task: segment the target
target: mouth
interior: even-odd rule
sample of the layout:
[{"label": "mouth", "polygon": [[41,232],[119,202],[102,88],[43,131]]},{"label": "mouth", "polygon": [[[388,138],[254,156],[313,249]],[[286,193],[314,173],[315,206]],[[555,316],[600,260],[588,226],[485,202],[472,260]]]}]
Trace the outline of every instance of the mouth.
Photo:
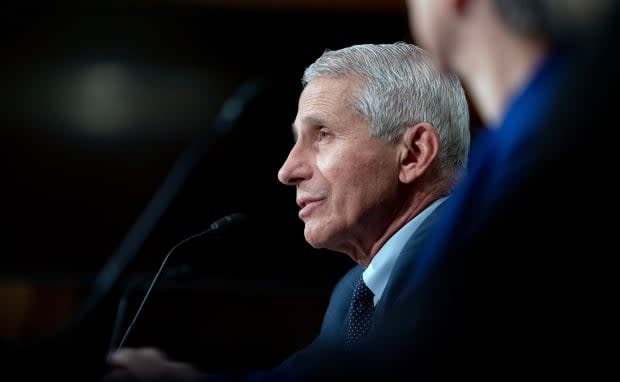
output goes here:
[{"label": "mouth", "polygon": [[300,208],[299,214],[298,214],[301,219],[308,216],[314,208],[315,208],[321,203],[322,199],[300,199],[297,203]]}]

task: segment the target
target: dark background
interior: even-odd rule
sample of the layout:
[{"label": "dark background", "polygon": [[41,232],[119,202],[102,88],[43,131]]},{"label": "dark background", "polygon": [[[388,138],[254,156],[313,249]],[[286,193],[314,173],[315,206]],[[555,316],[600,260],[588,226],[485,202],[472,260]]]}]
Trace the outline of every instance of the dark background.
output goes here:
[{"label": "dark background", "polygon": [[[127,344],[161,346],[171,354],[213,368],[270,365],[314,337],[333,284],[353,263],[344,255],[313,249],[303,239],[303,226],[297,215],[294,189],[278,183],[276,175],[292,144],[290,126],[295,114],[302,70],[326,49],[335,49],[358,43],[410,40],[404,4],[396,1],[335,2],[173,2],[129,1],[103,3],[6,6],[3,15],[0,105],[1,200],[3,225],[0,282],[3,304],[2,337],[7,343],[48,334],[68,321],[87,300],[94,280],[110,261],[137,222],[151,222],[153,226],[140,234],[135,250],[122,253],[129,260],[115,287],[120,294],[126,284],[140,276],[149,281],[174,243],[206,228],[219,217],[238,211],[249,216],[244,228],[218,240],[201,238],[172,255],[169,268],[188,263],[193,272],[184,279],[162,283],[149,300]],[[184,152],[193,142],[207,143],[169,204],[159,204],[161,216],[141,216]],[[259,83],[257,95],[245,99],[229,121],[225,135],[215,135],[223,107],[243,85]],[[145,281],[129,293],[125,326],[149,283]],[[115,312],[117,300],[113,297],[107,311]],[[110,328],[109,319],[101,318],[100,326]],[[197,349],[213,349],[198,355]]]},{"label": "dark background", "polygon": [[144,252],[160,252],[188,234],[204,228],[225,212],[275,211],[273,219],[260,215],[261,225],[274,224],[268,244],[289,239],[288,228],[299,239],[301,225],[278,224],[279,210],[295,211],[293,190],[279,184],[275,176],[291,145],[290,124],[294,117],[302,70],[327,48],[334,49],[361,42],[383,42],[407,39],[407,25],[402,13],[307,9],[223,7],[180,3],[125,2],[111,5],[14,7],[3,14],[7,20],[2,65],[2,115],[3,195],[5,219],[3,271],[20,273],[97,271],[108,256],[113,252],[188,144],[208,132],[223,103],[243,82],[265,78],[271,94],[259,94],[241,114],[231,137],[225,137],[206,153],[186,186],[145,243]]}]

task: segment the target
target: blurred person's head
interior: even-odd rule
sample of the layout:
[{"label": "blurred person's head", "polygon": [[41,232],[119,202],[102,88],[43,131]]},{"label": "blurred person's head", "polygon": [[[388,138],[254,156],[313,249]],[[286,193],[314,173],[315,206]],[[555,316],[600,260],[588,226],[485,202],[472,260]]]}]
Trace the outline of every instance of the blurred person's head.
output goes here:
[{"label": "blurred person's head", "polygon": [[559,44],[565,45],[573,42],[595,22],[603,16],[611,0],[411,0],[407,0],[410,28],[414,40],[434,57],[442,69],[456,73],[464,82],[467,88],[471,90],[482,117],[488,121],[497,121],[507,97],[519,88],[534,66],[550,47]]}]

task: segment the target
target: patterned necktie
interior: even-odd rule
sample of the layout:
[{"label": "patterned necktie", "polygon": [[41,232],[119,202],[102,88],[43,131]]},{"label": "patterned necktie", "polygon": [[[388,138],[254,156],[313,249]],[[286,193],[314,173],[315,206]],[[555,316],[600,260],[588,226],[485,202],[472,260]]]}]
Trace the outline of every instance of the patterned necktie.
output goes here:
[{"label": "patterned necktie", "polygon": [[345,345],[350,346],[367,333],[371,323],[374,310],[373,293],[365,284],[362,277],[360,276],[359,280],[356,282],[351,303],[351,304],[345,325]]}]

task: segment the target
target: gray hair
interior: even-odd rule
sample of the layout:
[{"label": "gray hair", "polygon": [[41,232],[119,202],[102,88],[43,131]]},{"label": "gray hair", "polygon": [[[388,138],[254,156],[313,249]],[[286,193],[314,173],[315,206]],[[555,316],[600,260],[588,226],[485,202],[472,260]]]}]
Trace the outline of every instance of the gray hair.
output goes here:
[{"label": "gray hair", "polygon": [[393,143],[402,136],[408,127],[423,122],[429,123],[437,130],[440,143],[438,157],[435,163],[440,172],[454,179],[467,165],[470,140],[469,111],[463,88],[456,76],[440,72],[436,65],[424,50],[412,44],[399,42],[391,44],[360,44],[337,50],[327,50],[312,64],[305,70],[302,80],[303,86],[314,79],[321,77],[352,77],[361,81],[361,87],[352,101],[353,109],[369,122],[369,134]]}]

